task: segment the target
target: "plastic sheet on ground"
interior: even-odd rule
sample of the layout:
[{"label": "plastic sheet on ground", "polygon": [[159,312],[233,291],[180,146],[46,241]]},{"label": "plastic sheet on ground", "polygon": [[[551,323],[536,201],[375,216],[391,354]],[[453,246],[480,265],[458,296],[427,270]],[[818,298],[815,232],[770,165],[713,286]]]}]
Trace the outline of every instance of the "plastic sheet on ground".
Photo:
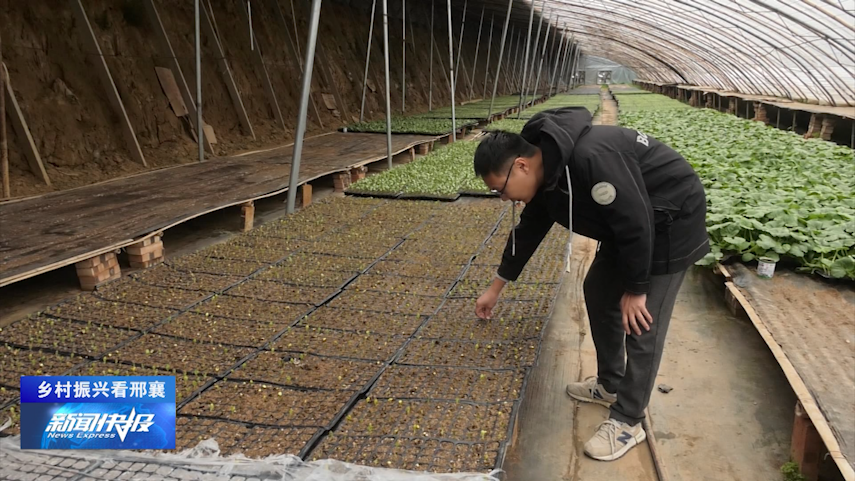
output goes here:
[{"label": "plastic sheet on ground", "polygon": [[211,439],[200,442],[196,447],[177,453],[151,453],[135,451],[53,450],[20,450],[20,436],[0,438],[0,479],[16,479],[39,466],[64,473],[67,479],[99,479],[112,470],[135,473],[130,475],[123,475],[122,479],[146,478],[151,473],[155,472],[182,479],[221,480],[236,478],[267,480],[308,481],[497,481],[498,470],[491,473],[430,473],[361,466],[334,460],[324,460],[305,462],[292,455],[276,455],[261,459],[250,459],[240,455],[221,457],[217,442]]}]

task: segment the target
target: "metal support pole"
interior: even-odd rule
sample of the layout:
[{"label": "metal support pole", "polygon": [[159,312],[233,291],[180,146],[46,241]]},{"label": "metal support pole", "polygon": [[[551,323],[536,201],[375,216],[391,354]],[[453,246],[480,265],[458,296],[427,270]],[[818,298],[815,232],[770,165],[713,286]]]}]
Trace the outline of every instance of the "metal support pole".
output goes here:
[{"label": "metal support pole", "polygon": [[204,125],[202,117],[202,87],[201,64],[201,36],[200,29],[201,25],[200,18],[200,0],[195,0],[194,4],[195,26],[195,51],[196,81],[197,133],[198,155],[199,162],[205,161],[204,142]]},{"label": "metal support pole", "polygon": [[0,177],[2,177],[2,194],[3,198],[7,198],[11,197],[9,170],[8,149],[6,129],[5,91],[5,71],[2,54],[2,40],[0,37]]},{"label": "metal support pole", "polygon": [[461,18],[460,33],[458,41],[457,59],[455,65],[455,70],[454,68],[455,76],[454,80],[455,82],[455,86],[457,85],[458,77],[460,69],[460,62],[462,54],[462,47],[464,31],[465,23],[465,17],[468,4],[468,0],[464,0],[464,5],[463,14]]},{"label": "metal support pole", "polygon": [[[561,35],[559,41],[557,52],[555,52],[555,59],[553,63],[553,70],[550,82],[549,90],[549,94],[550,98],[553,94],[553,91],[557,77],[558,77],[561,55],[566,44],[564,35]],[[559,30],[556,26],[556,32]]]},{"label": "metal support pole", "polygon": [[429,111],[432,111],[433,71],[433,54],[434,50],[433,46],[434,42],[434,0],[431,0],[431,10],[430,33],[430,44],[429,48],[430,52],[429,75],[429,90],[428,101]]},{"label": "metal support pole", "polygon": [[577,45],[575,49],[575,52],[572,58],[568,63],[568,72],[566,75],[567,78],[564,85],[569,85],[574,88],[576,87],[576,83],[578,68],[578,64],[581,57],[581,52]]},{"label": "metal support pole", "polygon": [[529,52],[530,46],[534,12],[534,2],[532,1],[530,10],[530,14],[526,39],[523,62],[522,66],[523,70],[522,75],[522,83],[519,96],[519,103],[517,115],[517,119],[519,119],[521,114],[527,83],[527,68],[529,61]]},{"label": "metal support pole", "polygon": [[505,43],[507,35],[507,31],[508,27],[513,4],[513,0],[509,0],[508,3],[507,12],[502,35],[500,46],[499,62],[497,66],[496,76],[494,78],[494,82],[492,96],[487,119],[491,118],[493,110],[495,98],[498,86],[499,73],[501,72],[501,63],[504,52]]},{"label": "metal support pole", "polygon": [[448,37],[450,79],[451,83],[450,87],[451,97],[452,121],[452,129],[450,139],[452,143],[456,140],[456,120],[455,97],[455,75],[454,62],[453,45],[452,22],[451,0],[447,0]]},{"label": "metal support pole", "polygon": [[547,28],[542,46],[537,74],[532,97],[533,102],[537,97],[537,92],[540,80],[543,67],[544,58],[546,55],[547,44],[547,40],[549,35],[549,31],[551,27],[551,23],[552,15],[550,18],[550,23],[547,24]]},{"label": "metal support pole", "polygon": [[494,15],[491,14],[490,28],[490,32],[488,41],[487,46],[488,44],[485,66],[484,84],[482,96],[482,100],[486,98],[487,84],[489,72],[490,61],[492,41],[494,20]]},{"label": "metal support pole", "polygon": [[384,37],[384,63],[385,85],[385,93],[387,148],[387,154],[388,168],[392,169],[393,165],[391,139],[391,117],[390,66],[389,37],[388,0],[382,0],[383,33]]},{"label": "metal support pole", "polygon": [[[516,42],[511,44],[509,51],[509,62],[512,55],[514,59],[510,72],[511,85],[512,89],[517,89],[520,82],[520,78],[517,67],[519,61],[520,51],[519,45],[521,36],[521,32],[518,32],[516,36]],[[511,42],[514,42],[514,34],[515,28],[512,25],[510,35]]]},{"label": "metal support pole", "polygon": [[[564,57],[562,59],[561,66],[559,72],[557,87],[558,92],[562,91],[561,83],[565,81],[565,75],[566,67],[568,62],[568,58],[573,51],[575,56],[575,50],[572,41],[568,41],[568,45],[565,51]],[[566,26],[565,28],[565,36],[566,34]]]},{"label": "metal support pole", "polygon": [[307,120],[309,100],[311,89],[319,20],[322,0],[313,0],[311,10],[308,32],[308,38],[306,46],[305,65],[302,82],[300,103],[291,164],[287,202],[287,210],[289,214],[295,212],[296,196],[300,171],[300,164]]},{"label": "metal support pole", "polygon": [[528,67],[529,75],[527,84],[524,88],[523,104],[525,103],[531,89],[532,79],[534,76],[534,68],[537,62],[537,54],[540,42],[540,37],[544,21],[543,12],[543,7],[542,5],[541,14],[541,19],[539,23],[532,50],[531,51],[531,56],[530,63]]},{"label": "metal support pole", "polygon": [[367,90],[367,84],[369,69],[371,47],[372,45],[374,23],[376,8],[376,4],[377,0],[373,0],[372,5],[370,20],[369,33],[367,45],[365,67],[364,71],[363,84],[359,121],[364,122],[364,113],[365,101]]},{"label": "metal support pole", "polygon": [[482,10],[479,25],[478,35],[476,43],[476,48],[473,63],[472,82],[470,82],[469,99],[471,101],[473,97],[474,83],[476,77],[477,67],[477,60],[480,46],[480,42],[482,30],[485,7],[482,6]]},{"label": "metal support pole", "polygon": [[[509,93],[513,91],[515,87],[515,83],[519,81],[514,77],[514,69],[512,68],[510,69],[505,69],[505,73],[504,76],[506,85],[506,89]],[[510,66],[511,58],[514,54],[513,44],[509,43],[507,54],[507,62]],[[509,38],[509,42],[513,42],[513,26],[511,30],[511,35]]]},{"label": "metal support pole", "polygon": [[406,92],[406,25],[405,21],[406,15],[406,0],[402,0],[402,103],[401,110],[403,114],[406,110],[405,106]]}]

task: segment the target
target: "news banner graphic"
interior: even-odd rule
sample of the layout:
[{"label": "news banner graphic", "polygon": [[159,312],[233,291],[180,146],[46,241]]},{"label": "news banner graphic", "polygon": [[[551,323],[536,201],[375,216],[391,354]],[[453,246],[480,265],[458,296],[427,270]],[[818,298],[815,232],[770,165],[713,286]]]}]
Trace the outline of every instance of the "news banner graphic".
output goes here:
[{"label": "news banner graphic", "polygon": [[175,449],[175,378],[170,376],[23,376],[20,381],[21,395],[21,449]]}]

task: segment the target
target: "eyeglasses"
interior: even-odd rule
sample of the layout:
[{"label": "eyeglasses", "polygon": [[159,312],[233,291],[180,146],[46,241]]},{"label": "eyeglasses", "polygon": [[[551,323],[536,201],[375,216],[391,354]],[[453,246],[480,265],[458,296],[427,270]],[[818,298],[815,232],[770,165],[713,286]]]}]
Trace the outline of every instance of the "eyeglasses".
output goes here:
[{"label": "eyeglasses", "polygon": [[491,189],[491,193],[501,195],[503,195],[508,183],[511,174],[513,170],[514,165],[514,161],[512,163],[509,170],[502,188],[499,190]]}]

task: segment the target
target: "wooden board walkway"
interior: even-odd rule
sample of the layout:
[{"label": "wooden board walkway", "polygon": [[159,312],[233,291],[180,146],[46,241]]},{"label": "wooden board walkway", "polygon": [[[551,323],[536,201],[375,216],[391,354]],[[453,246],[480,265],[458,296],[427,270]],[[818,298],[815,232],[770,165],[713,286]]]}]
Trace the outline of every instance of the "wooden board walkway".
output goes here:
[{"label": "wooden board walkway", "polygon": [[[213,211],[286,192],[289,184],[292,150],[289,146],[173,167],[83,187],[0,204],[0,287],[129,245],[165,229]],[[300,179],[301,185],[323,176],[386,159],[386,137],[378,134],[330,133],[305,139]],[[393,155],[436,140],[437,136],[393,135]]]}]

